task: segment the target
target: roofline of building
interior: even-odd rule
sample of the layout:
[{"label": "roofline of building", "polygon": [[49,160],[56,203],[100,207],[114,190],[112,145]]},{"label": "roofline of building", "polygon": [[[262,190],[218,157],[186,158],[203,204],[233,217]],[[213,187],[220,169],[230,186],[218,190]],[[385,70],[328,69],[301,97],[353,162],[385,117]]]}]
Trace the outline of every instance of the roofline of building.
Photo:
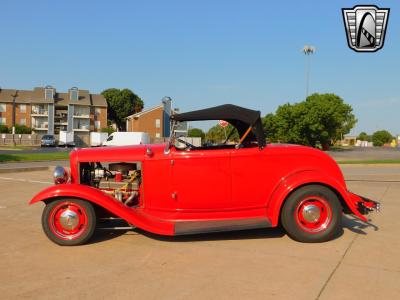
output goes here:
[{"label": "roofline of building", "polygon": [[126,116],[126,120],[129,120],[136,117],[140,117],[142,115],[150,112],[155,110],[159,108],[163,108],[163,104],[161,104],[157,106],[144,111],[139,112],[131,115],[127,117]]},{"label": "roofline of building", "polygon": [[[58,104],[58,102],[63,102],[62,105],[76,105],[98,107],[108,107],[107,101],[104,96],[100,94],[90,93],[90,91],[85,89],[78,89],[78,93],[82,93],[83,99],[79,99],[78,101],[72,100],[69,97],[71,89],[66,92],[57,92],[53,86],[52,88],[56,92],[53,94],[54,98],[52,99],[47,99],[35,96],[35,92],[41,89],[45,91],[46,87],[36,87],[31,90],[21,89],[5,89],[0,87],[0,102],[5,103],[13,103],[13,102],[21,104]],[[101,97],[104,99],[104,104],[103,101],[94,100],[92,96]],[[7,93],[9,98],[10,99],[2,99],[2,93]],[[15,99],[12,99],[9,97],[13,97],[15,94]],[[20,93],[25,94],[25,95],[21,97]]]}]

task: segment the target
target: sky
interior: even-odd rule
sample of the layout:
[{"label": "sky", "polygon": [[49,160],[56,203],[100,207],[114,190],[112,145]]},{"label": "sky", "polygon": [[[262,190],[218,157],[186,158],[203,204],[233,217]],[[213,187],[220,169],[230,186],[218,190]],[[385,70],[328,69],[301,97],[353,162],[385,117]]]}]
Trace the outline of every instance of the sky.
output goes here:
[{"label": "sky", "polygon": [[[17,1],[1,0],[0,33],[0,88],[32,89],[37,86],[53,85],[60,92],[74,86],[96,93],[111,87],[131,89],[145,101],[145,109],[157,105],[165,95],[173,98],[173,105],[183,112],[226,103],[231,103],[261,111],[263,115],[275,111],[278,106],[288,102],[292,103],[304,100],[306,95],[305,67],[307,59],[301,50],[305,44],[316,46],[316,52],[311,58],[310,93],[336,93],[352,106],[358,122],[352,133],[356,134],[362,131],[370,133],[380,129],[387,129],[393,134],[400,134],[400,1],[375,1],[371,2],[341,1],[243,1],[236,0],[203,1],[99,1]],[[391,8],[384,48],[374,53],[357,53],[348,48],[341,10],[358,4],[370,4]]]}]

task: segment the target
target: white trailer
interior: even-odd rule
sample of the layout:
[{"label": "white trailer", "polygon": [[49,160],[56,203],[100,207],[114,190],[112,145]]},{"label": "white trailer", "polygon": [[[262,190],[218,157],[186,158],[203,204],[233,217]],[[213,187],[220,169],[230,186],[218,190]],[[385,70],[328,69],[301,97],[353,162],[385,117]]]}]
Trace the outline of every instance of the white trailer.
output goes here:
[{"label": "white trailer", "polygon": [[93,147],[102,146],[103,142],[108,138],[108,133],[106,132],[91,132],[90,135],[90,146]]},{"label": "white trailer", "polygon": [[73,132],[61,131],[60,130],[59,136],[59,140],[58,145],[60,146],[64,146],[66,147],[71,146],[75,146],[74,139],[74,134]]},{"label": "white trailer", "polygon": [[149,144],[150,142],[150,138],[148,134],[149,133],[141,132],[114,132],[101,144],[104,146],[119,146],[130,145]]}]

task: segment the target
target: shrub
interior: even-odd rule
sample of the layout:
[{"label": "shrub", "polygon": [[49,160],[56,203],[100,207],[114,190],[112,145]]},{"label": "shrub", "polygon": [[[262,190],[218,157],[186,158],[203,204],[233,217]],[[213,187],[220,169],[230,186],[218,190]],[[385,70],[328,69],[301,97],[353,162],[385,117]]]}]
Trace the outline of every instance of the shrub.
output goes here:
[{"label": "shrub", "polygon": [[[18,134],[30,134],[32,133],[32,129],[24,125],[15,125],[15,133]],[[12,131],[12,128],[9,130]]]},{"label": "shrub", "polygon": [[391,134],[386,130],[379,130],[381,131],[376,131],[372,136],[372,141],[374,146],[382,146],[386,143],[390,142],[392,139],[393,138]]},{"label": "shrub", "polygon": [[0,125],[0,133],[8,133],[9,131],[8,127],[5,125]]}]

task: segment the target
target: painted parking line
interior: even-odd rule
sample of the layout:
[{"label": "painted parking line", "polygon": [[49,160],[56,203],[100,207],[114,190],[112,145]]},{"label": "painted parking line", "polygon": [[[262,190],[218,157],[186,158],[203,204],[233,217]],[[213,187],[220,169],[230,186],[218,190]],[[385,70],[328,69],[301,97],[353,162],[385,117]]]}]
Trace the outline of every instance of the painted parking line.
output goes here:
[{"label": "painted parking line", "polygon": [[23,179],[18,178],[4,177],[0,177],[0,181],[2,178],[2,180],[6,180],[22,182],[34,183],[47,184],[53,184],[53,182],[39,181],[35,180]]}]

